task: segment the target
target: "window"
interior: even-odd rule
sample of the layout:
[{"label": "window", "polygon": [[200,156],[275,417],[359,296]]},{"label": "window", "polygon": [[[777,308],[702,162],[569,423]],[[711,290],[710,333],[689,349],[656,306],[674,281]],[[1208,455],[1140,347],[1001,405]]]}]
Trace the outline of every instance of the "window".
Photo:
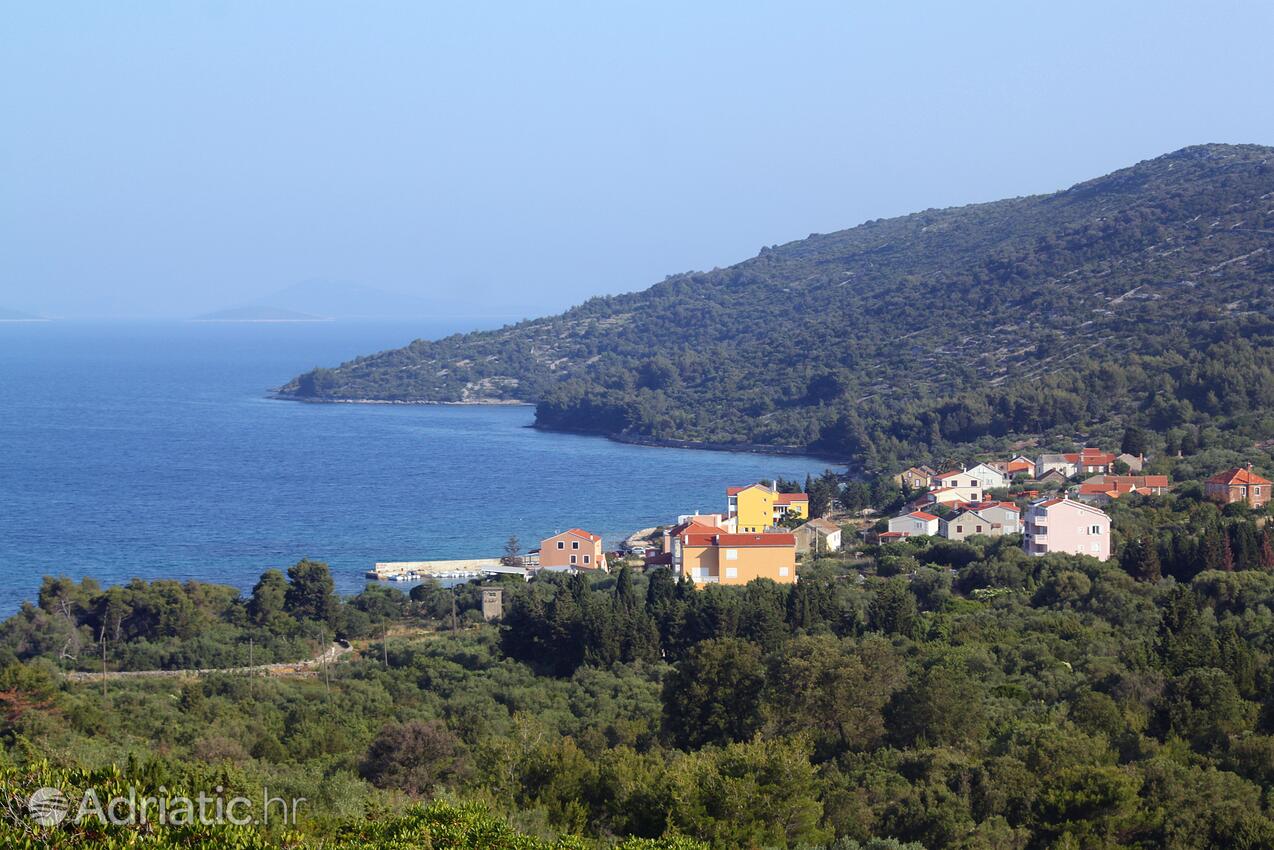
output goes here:
[{"label": "window", "polygon": [[726,578],[737,578],[737,567],[726,567]]},{"label": "window", "polygon": [[570,556],[570,563],[572,564],[576,564],[577,562],[577,556],[573,554],[571,555]]},{"label": "window", "polygon": [[780,567],[778,571],[779,577],[787,577],[789,573],[789,567]]},{"label": "window", "polygon": [[1097,525],[1093,525],[1090,530],[1090,534],[1097,535],[1101,534],[1101,526]]},{"label": "window", "polygon": [[1097,543],[1093,543],[1091,546],[1091,550],[1094,552],[1099,552],[1100,550],[1100,545]]},{"label": "window", "polygon": [[589,564],[590,562],[590,555],[585,554],[583,557],[583,563],[585,564]]},{"label": "window", "polygon": [[738,553],[736,549],[726,549],[725,554],[726,560],[738,560]]},{"label": "window", "polygon": [[962,525],[957,525],[956,528],[956,532],[959,533],[963,533],[963,529]]},{"label": "window", "polygon": [[975,533],[981,533],[983,529],[982,525],[976,525],[975,528]]},{"label": "window", "polygon": [[572,549],[578,550],[579,548],[579,542],[577,541],[572,541]]},{"label": "window", "polygon": [[558,541],[556,545],[559,550],[564,549],[564,541]]}]

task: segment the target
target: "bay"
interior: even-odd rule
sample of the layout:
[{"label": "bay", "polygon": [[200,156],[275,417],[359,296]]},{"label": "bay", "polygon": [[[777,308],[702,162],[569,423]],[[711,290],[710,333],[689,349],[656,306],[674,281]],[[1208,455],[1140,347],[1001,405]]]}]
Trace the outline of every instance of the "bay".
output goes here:
[{"label": "bay", "polygon": [[611,544],[637,528],[667,523],[683,512],[724,510],[724,487],[778,476],[801,479],[828,466],[813,458],[632,446],[602,438],[535,431],[529,406],[318,405],[272,400],[267,392],[299,372],[426,337],[499,324],[477,320],[423,322],[209,323],[190,322],[68,322],[0,324],[0,615],[34,598],[42,575],[92,576],[105,585],[140,578],[200,579],[249,589],[261,572],[309,557],[330,563],[340,592],[354,592],[363,586],[362,573],[377,561],[495,556],[512,533],[529,548],[548,535],[574,525],[598,532]]}]

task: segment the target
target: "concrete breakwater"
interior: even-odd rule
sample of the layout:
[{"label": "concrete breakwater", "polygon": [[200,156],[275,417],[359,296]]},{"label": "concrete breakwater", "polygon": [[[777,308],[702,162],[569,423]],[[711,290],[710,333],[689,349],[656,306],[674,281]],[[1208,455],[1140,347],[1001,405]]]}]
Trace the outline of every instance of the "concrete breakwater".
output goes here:
[{"label": "concrete breakwater", "polygon": [[378,562],[366,574],[367,578],[382,580],[412,580],[423,577],[451,577],[474,576],[499,572],[503,573],[524,572],[526,567],[535,567],[539,560],[532,557],[523,556],[521,567],[504,566],[500,558],[488,558],[422,561]]}]

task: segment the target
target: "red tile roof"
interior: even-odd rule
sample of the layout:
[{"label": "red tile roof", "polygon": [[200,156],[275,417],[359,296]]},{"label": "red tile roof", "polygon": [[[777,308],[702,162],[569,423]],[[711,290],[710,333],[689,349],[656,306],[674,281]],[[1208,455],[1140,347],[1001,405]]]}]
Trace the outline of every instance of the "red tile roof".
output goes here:
[{"label": "red tile roof", "polygon": [[795,502],[809,502],[808,494],[802,493],[780,493],[776,495],[776,504],[791,504]]},{"label": "red tile roof", "polygon": [[761,547],[794,547],[796,542],[793,534],[783,533],[739,534],[693,532],[688,532],[683,535],[683,545],[696,547],[725,546],[736,548]]},{"label": "red tile roof", "polygon": [[1250,468],[1235,467],[1208,478],[1206,483],[1222,485],[1271,485],[1270,481],[1253,472]]},{"label": "red tile roof", "polygon": [[602,538],[598,535],[592,533],[579,528],[572,528],[567,530],[565,533],[572,534],[585,538],[594,542],[601,542]]},{"label": "red tile roof", "polygon": [[938,517],[922,511],[913,511],[907,515],[909,516],[926,521],[930,521],[938,519]]}]

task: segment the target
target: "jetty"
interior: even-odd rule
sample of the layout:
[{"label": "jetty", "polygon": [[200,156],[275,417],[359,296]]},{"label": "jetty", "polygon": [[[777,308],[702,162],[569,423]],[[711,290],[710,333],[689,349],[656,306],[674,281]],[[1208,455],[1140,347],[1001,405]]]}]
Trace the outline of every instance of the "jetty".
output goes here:
[{"label": "jetty", "polygon": [[486,558],[424,561],[378,562],[366,574],[367,578],[385,581],[417,581],[427,578],[472,578],[496,574],[505,574],[527,576],[528,569],[538,565],[524,555],[519,566],[504,565],[500,558]]}]

